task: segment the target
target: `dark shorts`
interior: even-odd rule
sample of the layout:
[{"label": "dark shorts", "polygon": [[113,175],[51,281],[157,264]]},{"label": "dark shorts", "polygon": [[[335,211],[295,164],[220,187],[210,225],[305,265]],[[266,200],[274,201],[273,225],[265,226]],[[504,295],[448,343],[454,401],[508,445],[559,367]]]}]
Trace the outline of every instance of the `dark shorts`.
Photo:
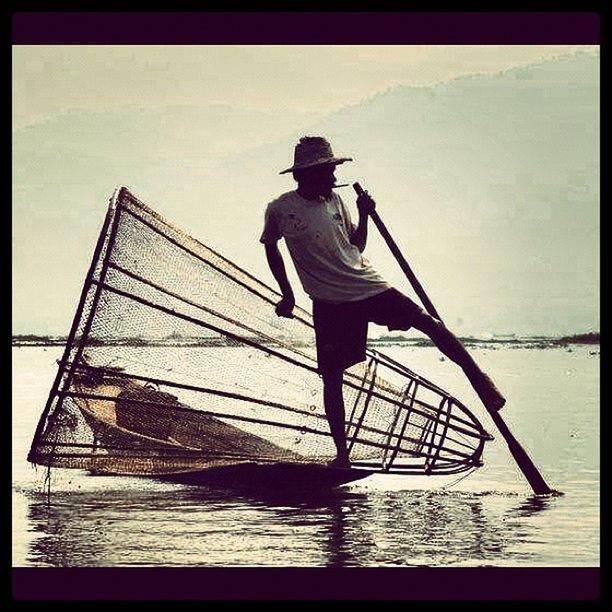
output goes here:
[{"label": "dark shorts", "polygon": [[331,371],[343,370],[366,359],[366,349],[368,326],[369,321],[386,327],[390,330],[407,330],[413,327],[415,320],[425,314],[424,309],[393,287],[372,297],[358,301],[332,304],[313,299],[313,314],[316,339],[318,369],[321,374]]}]

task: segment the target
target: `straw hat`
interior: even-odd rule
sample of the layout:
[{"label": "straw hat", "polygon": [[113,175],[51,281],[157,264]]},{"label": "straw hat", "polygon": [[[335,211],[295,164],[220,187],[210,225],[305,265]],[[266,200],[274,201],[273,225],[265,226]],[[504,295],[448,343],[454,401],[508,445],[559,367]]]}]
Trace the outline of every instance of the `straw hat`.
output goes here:
[{"label": "straw hat", "polygon": [[295,146],[294,157],[294,166],[280,172],[282,174],[305,168],[323,164],[340,164],[349,161],[353,161],[352,158],[344,157],[338,158],[334,156],[329,142],[324,137],[318,137],[309,136],[300,138],[299,143]]}]

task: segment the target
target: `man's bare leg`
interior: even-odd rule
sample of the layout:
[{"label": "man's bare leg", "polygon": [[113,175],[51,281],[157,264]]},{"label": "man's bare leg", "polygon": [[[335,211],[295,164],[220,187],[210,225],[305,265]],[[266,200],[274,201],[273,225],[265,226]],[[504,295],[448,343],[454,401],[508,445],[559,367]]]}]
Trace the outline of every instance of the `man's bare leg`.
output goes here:
[{"label": "man's bare leg", "polygon": [[414,328],[427,334],[441,352],[462,368],[483,403],[488,409],[497,411],[503,407],[506,401],[489,377],[482,371],[462,344],[446,326],[439,320],[423,312],[423,315],[415,322]]},{"label": "man's bare leg", "polygon": [[343,397],[343,370],[335,370],[327,372],[322,376],[324,388],[324,406],[330,429],[337,451],[337,456],[333,463],[341,467],[349,467],[349,462],[345,429],[345,411]]}]

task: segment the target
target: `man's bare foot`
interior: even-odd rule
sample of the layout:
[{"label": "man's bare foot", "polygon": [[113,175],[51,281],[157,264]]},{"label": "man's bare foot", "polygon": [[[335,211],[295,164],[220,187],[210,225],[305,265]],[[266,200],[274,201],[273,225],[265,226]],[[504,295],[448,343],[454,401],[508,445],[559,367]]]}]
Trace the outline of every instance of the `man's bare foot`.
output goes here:
[{"label": "man's bare foot", "polygon": [[481,373],[481,380],[478,385],[475,385],[475,389],[485,407],[491,411],[499,411],[505,405],[506,400],[487,374]]},{"label": "man's bare foot", "polygon": [[496,396],[489,400],[489,404],[486,406],[491,410],[498,411],[502,409],[506,403],[506,399],[500,394]]},{"label": "man's bare foot", "polygon": [[350,460],[346,457],[336,457],[335,459],[327,463],[327,467],[340,468],[350,468]]}]

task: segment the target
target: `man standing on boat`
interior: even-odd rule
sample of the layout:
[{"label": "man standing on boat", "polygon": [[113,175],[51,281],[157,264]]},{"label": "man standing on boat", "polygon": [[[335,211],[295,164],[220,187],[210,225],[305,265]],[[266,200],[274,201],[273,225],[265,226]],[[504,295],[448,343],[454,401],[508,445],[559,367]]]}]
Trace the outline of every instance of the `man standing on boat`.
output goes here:
[{"label": "man standing on boat", "polygon": [[387,326],[389,330],[406,330],[414,328],[429,336],[439,350],[462,368],[484,405],[491,410],[500,410],[506,401],[488,376],[483,373],[463,346],[441,321],[433,317],[412,300],[389,285],[362,254],[366,246],[368,214],[376,207],[373,199],[365,192],[357,197],[358,223],[354,224],[342,199],[334,191],[336,166],[353,159],[346,157],[335,157],[328,141],[324,137],[303,137],[295,147],[293,166],[280,173],[292,172],[298,187],[269,203],[266,210],[264,228],[260,241],[265,245],[267,261],[284,297],[276,306],[277,316],[291,317],[295,299],[277,243],[279,239],[284,238],[304,290],[312,299],[318,366],[323,382],[325,410],[338,455],[331,465],[344,468],[350,466],[345,433],[345,414],[343,396],[343,371],[366,358],[367,329],[369,322]]}]

